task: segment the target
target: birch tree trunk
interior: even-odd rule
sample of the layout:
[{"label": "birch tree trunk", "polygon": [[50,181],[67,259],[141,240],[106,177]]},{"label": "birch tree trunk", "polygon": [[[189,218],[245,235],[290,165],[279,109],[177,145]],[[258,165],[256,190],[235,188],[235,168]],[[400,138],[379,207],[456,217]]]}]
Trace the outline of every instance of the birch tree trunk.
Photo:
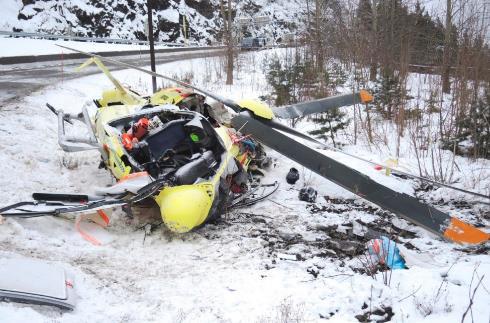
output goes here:
[{"label": "birch tree trunk", "polygon": [[233,61],[234,57],[233,48],[232,25],[232,1],[228,0],[228,9],[226,13],[225,9],[224,0],[220,0],[220,6],[221,12],[223,19],[223,24],[224,28],[223,32],[225,36],[225,40],[227,48],[226,63],[226,85],[233,85],[233,73],[234,63]]}]

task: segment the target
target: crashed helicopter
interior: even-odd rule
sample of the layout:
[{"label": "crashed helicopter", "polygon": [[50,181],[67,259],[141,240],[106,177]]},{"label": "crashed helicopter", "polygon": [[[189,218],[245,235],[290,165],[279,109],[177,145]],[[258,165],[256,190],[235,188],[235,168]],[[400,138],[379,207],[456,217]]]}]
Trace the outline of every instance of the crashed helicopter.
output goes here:
[{"label": "crashed helicopter", "polygon": [[[34,193],[32,201],[21,202],[0,208],[0,215],[7,217],[29,217],[89,212],[122,205],[129,213],[132,206],[152,199],[158,204],[163,222],[173,232],[187,232],[202,225],[231,207],[249,205],[269,196],[277,189],[277,183],[266,185],[251,181],[250,172],[266,166],[268,159],[261,144],[269,147],[361,197],[408,220],[446,239],[461,243],[481,243],[489,240],[490,234],[421,202],[409,195],[393,191],[355,170],[294,139],[305,139],[318,145],[324,144],[277,121],[277,118],[288,119],[327,111],[333,108],[372,101],[372,96],[366,91],[274,108],[270,108],[261,102],[250,100],[235,102],[181,81],[135,66],[109,58],[58,45],[63,48],[81,53],[91,58],[79,68],[95,63],[114,84],[115,89],[103,92],[100,99],[94,100],[97,112],[91,116],[85,107],[79,114],[68,114],[47,105],[58,116],[59,142],[62,149],[69,152],[97,149],[101,155],[101,165],[109,170],[118,181],[114,186],[97,191],[95,195]],[[182,88],[163,88],[149,97],[143,97],[121,85],[103,64],[104,60],[175,82]],[[65,123],[79,121],[87,125],[89,138],[70,137],[65,132]],[[217,106],[212,107],[205,102],[207,96],[235,111],[230,120],[224,120]]]}]

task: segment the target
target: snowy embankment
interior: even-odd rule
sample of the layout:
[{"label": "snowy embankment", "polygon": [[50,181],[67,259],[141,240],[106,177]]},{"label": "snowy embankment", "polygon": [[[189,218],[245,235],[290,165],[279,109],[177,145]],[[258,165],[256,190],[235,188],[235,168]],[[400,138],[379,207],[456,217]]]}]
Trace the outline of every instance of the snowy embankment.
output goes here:
[{"label": "snowy embankment", "polygon": [[[103,246],[92,246],[75,231],[72,219],[59,218],[9,219],[0,225],[0,258],[31,257],[59,264],[74,273],[76,290],[79,297],[77,308],[72,312],[62,312],[53,308],[0,302],[1,322],[46,322],[314,322],[329,318],[331,322],[356,322],[364,317],[373,320],[390,317],[394,322],[460,322],[478,281],[483,279],[473,299],[472,316],[475,322],[487,322],[490,315],[488,304],[490,285],[490,256],[464,250],[373,206],[345,190],[271,151],[275,162],[263,182],[280,181],[281,187],[270,199],[252,207],[225,214],[222,221],[183,235],[173,234],[161,226],[144,232],[140,227],[158,220],[145,217],[129,219],[118,210],[112,211],[110,227],[99,233]],[[99,97],[101,90],[112,86],[102,74],[81,78],[51,86],[0,109],[0,131],[6,140],[0,142],[0,161],[4,166],[0,178],[0,205],[27,199],[36,191],[65,192],[91,192],[96,188],[114,183],[107,171],[96,169],[100,159],[96,153],[80,153],[69,155],[61,152],[57,145],[55,117],[44,106],[46,101],[69,112],[79,111],[85,101]],[[241,68],[233,86],[224,86],[222,62],[219,58],[198,59],[157,66],[158,71],[176,76],[234,99],[255,98],[269,92],[263,72],[263,60],[272,52],[264,51],[240,56]],[[367,227],[398,237],[411,269],[391,271],[389,283],[384,284],[381,272],[374,278],[363,273],[362,256],[365,240],[361,233]],[[381,174],[370,166],[332,152],[324,152],[397,190],[413,193],[414,183]],[[148,93],[151,81],[150,77],[128,70],[113,73],[123,83],[142,93]],[[372,160],[383,161],[386,156],[381,149],[374,152],[360,146],[346,146],[347,150]],[[298,201],[298,190],[304,185],[312,186],[320,192],[316,204]],[[466,209],[443,205],[444,210],[467,219],[476,211],[470,206]],[[284,177],[291,166],[300,169],[301,179],[294,185],[288,185]],[[413,158],[407,153],[402,164],[415,174]],[[300,127],[316,127],[307,122]]]},{"label": "snowy embankment", "polygon": [[[76,48],[83,51],[98,52],[121,51],[143,51],[149,49],[147,45],[129,44],[96,43],[92,42],[67,41],[61,40],[51,40],[22,38],[12,38],[0,36],[0,48],[3,48],[0,52],[0,57],[7,57],[39,55],[65,54],[72,53],[55,45],[61,45]],[[168,46],[160,45],[155,45],[155,49],[168,48]]]}]

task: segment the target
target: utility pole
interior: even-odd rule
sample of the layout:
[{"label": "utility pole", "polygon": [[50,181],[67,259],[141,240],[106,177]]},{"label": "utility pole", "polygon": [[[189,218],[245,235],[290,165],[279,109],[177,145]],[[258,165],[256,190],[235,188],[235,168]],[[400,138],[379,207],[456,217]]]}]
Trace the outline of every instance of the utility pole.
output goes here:
[{"label": "utility pole", "polygon": [[[153,1],[151,0],[147,0],[148,20],[148,31],[147,35],[150,47],[150,51],[151,69],[152,72],[156,72],[155,61],[154,45],[153,28],[152,13],[153,5]],[[152,85],[153,93],[155,93],[157,89],[156,75],[152,75]]]}]

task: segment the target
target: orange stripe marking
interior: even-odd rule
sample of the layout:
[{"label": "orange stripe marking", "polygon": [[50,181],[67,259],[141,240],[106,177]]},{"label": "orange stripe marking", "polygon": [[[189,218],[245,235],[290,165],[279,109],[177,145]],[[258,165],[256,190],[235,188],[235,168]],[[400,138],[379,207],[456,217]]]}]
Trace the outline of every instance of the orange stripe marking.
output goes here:
[{"label": "orange stripe marking", "polygon": [[132,179],[143,176],[147,176],[149,174],[145,171],[141,172],[138,172],[129,174],[122,177],[118,182],[119,183],[120,183],[127,180]]},{"label": "orange stripe marking", "polygon": [[369,92],[365,90],[361,90],[360,93],[361,104],[362,103],[364,103],[365,104],[373,101],[374,98],[373,97]]},{"label": "orange stripe marking", "polygon": [[110,221],[109,218],[106,213],[102,210],[97,210],[97,212],[100,217],[105,224],[105,226],[108,226]]},{"label": "orange stripe marking", "polygon": [[450,224],[444,232],[444,237],[453,241],[460,243],[479,244],[488,241],[490,238],[490,234],[480,230],[471,225],[464,222],[452,216]]}]

